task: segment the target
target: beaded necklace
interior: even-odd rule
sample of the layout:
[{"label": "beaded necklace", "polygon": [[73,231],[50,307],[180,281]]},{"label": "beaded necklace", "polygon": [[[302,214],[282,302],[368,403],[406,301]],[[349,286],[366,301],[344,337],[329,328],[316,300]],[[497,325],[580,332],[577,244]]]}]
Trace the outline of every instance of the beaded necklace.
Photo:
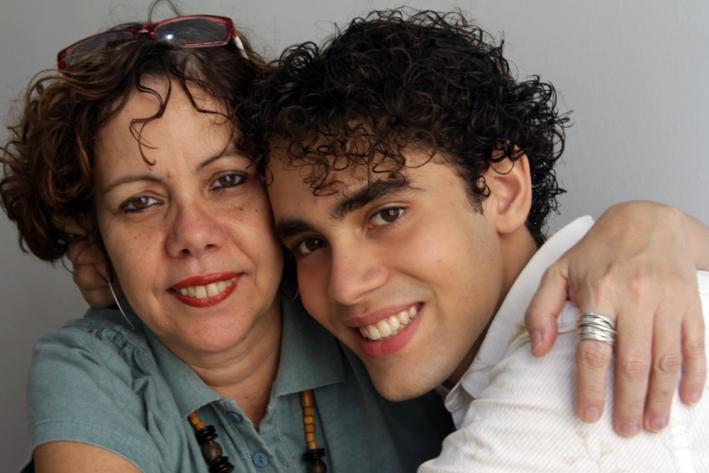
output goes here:
[{"label": "beaded necklace", "polygon": [[[188,415],[188,419],[194,430],[196,438],[201,448],[203,456],[209,468],[209,473],[231,473],[235,467],[230,463],[228,457],[223,455],[223,451],[216,439],[218,435],[214,426],[206,424],[200,419],[195,410]],[[321,460],[325,455],[325,450],[318,447],[315,435],[315,405],[312,390],[308,389],[299,393],[300,403],[302,410],[306,446],[306,450],[302,458],[308,465],[307,469],[308,473],[327,473],[326,464]]]}]

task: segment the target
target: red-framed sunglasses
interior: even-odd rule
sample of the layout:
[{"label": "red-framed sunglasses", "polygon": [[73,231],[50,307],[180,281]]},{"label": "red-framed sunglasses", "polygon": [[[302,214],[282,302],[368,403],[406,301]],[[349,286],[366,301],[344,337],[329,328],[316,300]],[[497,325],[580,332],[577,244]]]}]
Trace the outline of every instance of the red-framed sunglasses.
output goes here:
[{"label": "red-framed sunglasses", "polygon": [[193,15],[176,17],[153,23],[132,26],[122,29],[111,30],[87,37],[74,43],[60,51],[57,56],[59,70],[70,70],[78,63],[82,56],[94,51],[132,40],[142,36],[147,36],[156,41],[162,41],[185,48],[199,48],[223,46],[233,41],[240,53],[246,58],[247,54],[231,19],[226,17],[207,15]]}]

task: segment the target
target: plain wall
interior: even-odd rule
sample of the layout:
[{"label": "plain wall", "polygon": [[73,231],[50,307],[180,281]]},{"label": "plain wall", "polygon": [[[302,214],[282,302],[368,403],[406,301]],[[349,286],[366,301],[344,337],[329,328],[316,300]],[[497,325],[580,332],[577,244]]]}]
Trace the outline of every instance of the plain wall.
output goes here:
[{"label": "plain wall", "polygon": [[[443,10],[459,7],[497,37],[506,39],[506,54],[516,65],[520,78],[535,73],[558,86],[561,109],[572,110],[574,126],[569,130],[566,156],[558,171],[563,186],[572,191],[561,199],[561,215],[552,220],[552,230],[581,214],[598,215],[605,207],[622,200],[645,198],[667,202],[709,223],[709,207],[705,195],[709,182],[709,161],[705,155],[709,145],[709,52],[709,3],[704,0],[595,0],[558,0],[539,2],[516,0],[449,2],[444,0],[351,2],[343,0],[281,1],[277,0],[181,1],[182,12],[230,15],[261,51],[271,58],[290,43],[320,39],[333,31],[332,21],[343,22],[370,9],[406,5]],[[25,416],[25,380],[34,339],[83,313],[85,306],[65,269],[44,264],[18,250],[16,227],[2,214],[0,221],[0,293],[2,325],[0,332],[1,416],[0,455],[3,471],[15,471],[30,456]],[[70,0],[2,0],[0,11],[0,115],[5,126],[17,115],[11,111],[31,76],[40,69],[54,66],[55,54],[63,46],[115,23],[146,18],[148,1]],[[2,128],[3,141],[9,136]]]}]

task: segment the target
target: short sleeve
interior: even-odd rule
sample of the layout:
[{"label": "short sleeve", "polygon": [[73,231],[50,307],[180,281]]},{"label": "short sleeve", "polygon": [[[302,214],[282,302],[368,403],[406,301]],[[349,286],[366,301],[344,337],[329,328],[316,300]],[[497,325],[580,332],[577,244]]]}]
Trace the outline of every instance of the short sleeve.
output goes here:
[{"label": "short sleeve", "polygon": [[28,381],[28,417],[33,449],[42,444],[54,441],[73,441],[88,444],[108,450],[123,457],[145,471],[158,471],[153,440],[144,426],[145,422],[144,404],[136,393],[140,388],[140,384],[148,375],[140,349],[132,345],[116,331],[105,329],[90,329],[78,326],[69,326],[40,339],[35,346]]}]

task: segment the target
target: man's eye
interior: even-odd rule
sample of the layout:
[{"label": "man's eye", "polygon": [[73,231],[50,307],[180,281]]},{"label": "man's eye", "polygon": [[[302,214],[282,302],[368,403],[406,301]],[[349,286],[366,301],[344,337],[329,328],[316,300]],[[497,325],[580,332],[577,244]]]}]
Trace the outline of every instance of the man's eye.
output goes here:
[{"label": "man's eye", "polygon": [[160,205],[160,200],[154,197],[148,196],[138,196],[138,197],[130,199],[125,202],[121,204],[120,208],[123,212],[130,213],[138,213],[143,211],[151,207],[156,205]]},{"label": "man's eye", "polygon": [[215,179],[210,189],[216,190],[235,187],[241,184],[245,180],[245,176],[241,174],[237,173],[231,173],[222,175]]},{"label": "man's eye", "polygon": [[301,256],[307,255],[323,247],[325,242],[321,239],[315,238],[310,238],[302,241],[295,247],[295,251],[296,255]]},{"label": "man's eye", "polygon": [[405,209],[401,207],[388,207],[377,212],[372,216],[370,220],[373,225],[378,226],[383,226],[388,225],[394,222],[398,219],[405,213]]}]

